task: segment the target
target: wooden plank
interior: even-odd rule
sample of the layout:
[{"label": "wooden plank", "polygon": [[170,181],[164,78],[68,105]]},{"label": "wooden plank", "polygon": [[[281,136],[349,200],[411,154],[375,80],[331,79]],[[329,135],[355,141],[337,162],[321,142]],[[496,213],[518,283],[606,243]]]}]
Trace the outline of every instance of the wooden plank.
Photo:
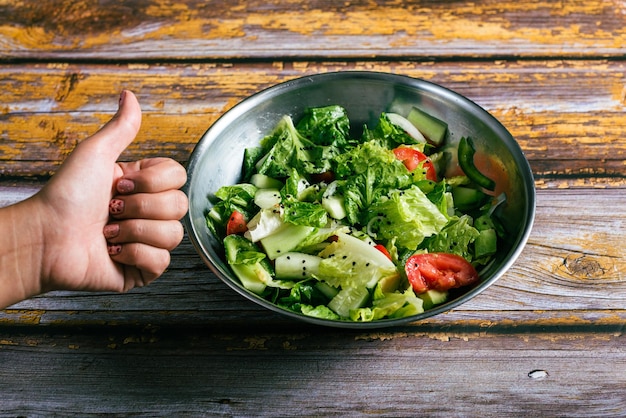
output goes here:
[{"label": "wooden plank", "polygon": [[[458,307],[449,313],[431,318],[426,322],[442,326],[473,323],[504,324],[517,320],[517,326],[535,327],[544,325],[583,326],[591,329],[601,324],[626,324],[626,250],[623,245],[623,225],[626,220],[626,205],[622,189],[539,189],[536,221],[527,246],[511,269],[497,282],[474,299]],[[215,327],[262,327],[269,324],[294,325],[292,321],[267,311],[237,294],[223,283],[206,267],[186,238],[173,254],[171,266],[162,278],[149,286],[123,295],[104,293],[54,292],[16,305],[0,313],[0,325],[59,326],[100,324],[137,326],[143,324],[192,326],[202,324]]]},{"label": "wooden plank", "polygon": [[153,327],[116,330],[107,327],[59,329],[40,333],[0,329],[0,401],[5,416],[51,414],[69,416],[104,414],[143,416],[373,416],[569,416],[620,416],[626,407],[626,358],[624,329],[596,329],[593,333],[555,327],[529,333],[507,326],[480,329],[460,328],[435,331],[427,328],[398,329],[386,332],[332,331],[309,327],[290,332],[271,330],[217,332],[211,328],[192,330]]},{"label": "wooden plank", "polygon": [[329,71],[360,70],[387,71],[431,80],[465,95],[492,113],[513,133],[531,163],[537,186],[537,219],[528,243],[519,259],[499,281],[472,300],[447,313],[401,327],[366,331],[323,328],[287,319],[237,295],[205,266],[187,238],[173,253],[172,264],[163,277],[149,286],[123,294],[56,291],[0,310],[0,402],[1,416],[88,415],[181,416],[569,416],[623,416],[626,409],[626,358],[624,330],[626,323],[626,256],[622,234],[626,213],[625,68],[626,4],[599,0],[550,2],[394,0],[336,2],[325,0],[144,1],[124,0],[118,2],[53,0],[42,2],[0,1],[0,207],[24,199],[37,191],[79,141],[97,130],[115,112],[119,90],[127,87],[137,92],[144,111],[143,131],[121,159],[166,155],[185,163],[198,138],[223,112],[258,90],[295,77]]},{"label": "wooden plank", "polygon": [[556,57],[623,56],[623,47],[626,43],[626,6],[621,2],[607,2],[602,0],[549,2],[537,0],[524,2],[491,0],[446,2],[397,0],[335,2],[326,0],[300,1],[265,1],[257,0],[213,1],[209,4],[199,0],[181,2],[169,0],[162,1],[80,2],[58,0],[42,2],[3,1],[0,5],[0,57],[6,59],[49,60],[136,60],[138,56],[152,60],[205,59],[265,59],[311,57],[344,59],[361,58],[413,57],[427,60],[445,57],[500,57],[504,55],[518,57]]},{"label": "wooden plank", "polygon": [[537,178],[546,187],[550,187],[552,179],[560,178],[569,186],[624,186],[626,143],[623,134],[626,129],[624,81],[625,64],[621,61],[554,61],[547,69],[543,61],[454,62],[431,64],[404,61],[395,63],[373,62],[345,63],[284,63],[165,65],[154,64],[130,65],[45,64],[0,66],[0,90],[3,96],[0,118],[0,174],[7,176],[38,176],[51,174],[79,140],[93,133],[116,111],[118,93],[123,87],[136,91],[144,110],[143,130],[123,158],[127,159],[163,155],[185,162],[198,139],[218,117],[235,104],[261,89],[296,77],[328,71],[361,70],[386,71],[429,80],[454,90],[473,100],[497,117],[511,132],[524,150]]}]

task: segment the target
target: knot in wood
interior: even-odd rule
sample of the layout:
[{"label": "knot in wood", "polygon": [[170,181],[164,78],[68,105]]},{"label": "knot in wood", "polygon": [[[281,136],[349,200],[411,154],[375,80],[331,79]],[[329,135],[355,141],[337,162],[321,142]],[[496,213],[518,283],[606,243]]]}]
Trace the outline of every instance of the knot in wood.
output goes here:
[{"label": "knot in wood", "polygon": [[605,272],[605,270],[598,261],[584,255],[578,257],[568,256],[563,260],[563,265],[570,274],[579,278],[586,279],[601,277]]}]

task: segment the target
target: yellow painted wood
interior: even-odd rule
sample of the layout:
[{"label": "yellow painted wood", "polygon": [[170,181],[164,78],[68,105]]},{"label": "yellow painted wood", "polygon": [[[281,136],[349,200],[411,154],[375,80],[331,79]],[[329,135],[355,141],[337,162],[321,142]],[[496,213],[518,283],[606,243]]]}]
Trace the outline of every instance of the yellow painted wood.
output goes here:
[{"label": "yellow painted wood", "polygon": [[41,2],[3,1],[0,5],[0,43],[6,56],[24,58],[134,59],[138,56],[162,59],[297,56],[342,57],[404,56],[426,57],[503,55],[532,56],[587,56],[591,54],[621,56],[626,42],[625,7],[622,2],[597,0],[587,1],[461,1],[449,2],[391,0],[338,2],[319,0],[306,2],[296,1],[186,1],[161,0],[112,2],[56,0]]},{"label": "yellow painted wood", "polygon": [[507,127],[523,148],[538,178],[568,178],[567,185],[589,185],[593,176],[603,185],[609,185],[625,175],[626,143],[623,134],[626,129],[624,63],[602,61],[552,61],[547,70],[544,62],[463,62],[432,64],[401,62],[318,63],[314,62],[289,63],[161,65],[153,64],[101,65],[67,64],[3,65],[0,69],[0,89],[3,93],[0,152],[0,173],[13,176],[20,175],[38,176],[52,173],[77,142],[96,131],[116,110],[118,92],[125,88],[135,91],[139,97],[144,113],[142,129],[136,141],[122,158],[140,158],[165,154],[182,162],[186,161],[196,142],[218,117],[234,105],[257,91],[286,80],[319,72],[357,70],[387,71],[433,81],[463,94],[489,111]]}]

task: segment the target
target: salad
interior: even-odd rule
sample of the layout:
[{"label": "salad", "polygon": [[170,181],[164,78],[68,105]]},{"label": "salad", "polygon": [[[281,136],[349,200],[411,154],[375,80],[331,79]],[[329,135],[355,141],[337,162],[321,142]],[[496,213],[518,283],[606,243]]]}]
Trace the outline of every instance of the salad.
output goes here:
[{"label": "salad", "polygon": [[[415,315],[446,301],[456,292],[476,285],[480,280],[477,270],[494,259],[503,231],[493,211],[505,198],[494,194],[495,182],[483,174],[474,164],[474,147],[471,137],[462,138],[457,146],[447,145],[448,128],[446,123],[415,107],[406,115],[382,113],[374,127],[364,126],[360,135],[353,136],[347,111],[338,105],[307,109],[301,119],[294,121],[290,115],[283,116],[270,134],[262,139],[259,146],[245,149],[241,183],[222,187],[210,198],[212,205],[206,215],[207,228],[222,242],[227,263],[246,289],[285,309],[318,318],[352,321],[370,321]],[[446,168],[455,158],[462,171],[446,176]]]}]

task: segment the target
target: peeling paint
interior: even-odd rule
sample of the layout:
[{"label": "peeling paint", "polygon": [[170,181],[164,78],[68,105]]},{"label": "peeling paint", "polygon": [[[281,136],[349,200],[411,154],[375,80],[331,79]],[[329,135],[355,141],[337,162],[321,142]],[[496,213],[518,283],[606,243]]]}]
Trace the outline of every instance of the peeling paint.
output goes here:
[{"label": "peeling paint", "polygon": [[[387,39],[387,45],[398,46],[413,46],[417,41],[438,44],[469,42],[493,45],[504,41],[510,45],[527,44],[540,44],[559,49],[566,45],[583,49],[587,47],[620,49],[626,42],[626,31],[618,24],[607,27],[606,17],[609,9],[618,20],[624,8],[596,0],[579,4],[572,2],[560,3],[546,2],[493,4],[455,3],[454,13],[444,3],[428,8],[400,3],[378,8],[367,5],[335,5],[323,8],[303,7],[301,2],[276,5],[268,15],[266,8],[235,2],[230,9],[222,11],[218,17],[211,8],[168,1],[148,3],[145,7],[138,6],[129,13],[129,8],[124,5],[109,4],[105,7],[90,8],[80,4],[38,4],[11,10],[15,20],[11,24],[0,21],[0,37],[8,40],[13,49],[45,50],[94,49],[110,45],[132,45],[162,41],[171,44],[180,40],[200,40],[224,47],[226,41],[237,39],[248,42],[269,41],[276,36],[305,39],[313,36],[327,41],[342,38],[360,39],[355,48],[365,49],[378,39]],[[530,13],[536,16],[538,23],[529,22],[517,23],[517,15]],[[548,18],[554,24],[546,28],[541,22]],[[580,16],[588,17],[581,22]]]}]

